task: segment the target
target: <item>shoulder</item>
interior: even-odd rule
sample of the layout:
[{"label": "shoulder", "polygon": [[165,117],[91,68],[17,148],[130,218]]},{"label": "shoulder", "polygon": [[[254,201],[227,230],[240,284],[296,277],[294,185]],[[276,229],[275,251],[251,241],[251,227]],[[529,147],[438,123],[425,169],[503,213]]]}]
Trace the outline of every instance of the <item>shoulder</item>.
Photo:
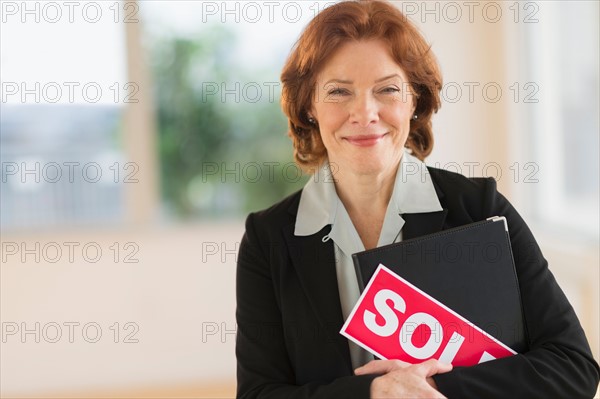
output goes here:
[{"label": "shoulder", "polygon": [[299,190],[267,208],[262,210],[250,213],[247,217],[245,223],[245,231],[239,246],[238,261],[238,267],[251,267],[259,269],[264,273],[269,269],[268,264],[264,262],[271,258],[277,248],[283,248],[285,245],[285,230],[292,230],[291,226],[295,221],[300,197],[302,190]]},{"label": "shoulder", "polygon": [[250,213],[246,220],[246,230],[251,228],[256,230],[257,235],[261,236],[261,233],[280,231],[284,227],[295,222],[302,190],[298,190],[284,198],[278,202],[264,209]]},{"label": "shoulder", "polygon": [[495,204],[501,195],[497,190],[496,180],[491,177],[467,177],[461,174],[446,170],[428,166],[427,169],[442,205],[450,211],[459,211],[468,213],[472,216],[473,220],[480,220],[489,216],[493,216]]},{"label": "shoulder", "polygon": [[427,169],[431,177],[434,184],[438,185],[443,189],[445,193],[449,193],[461,191],[467,194],[477,194],[490,189],[492,185],[495,190],[496,182],[492,177],[467,177],[458,173],[443,169],[427,166]]},{"label": "shoulder", "polygon": [[497,184],[495,179],[491,177],[469,177],[446,170],[428,167],[429,172],[443,207],[448,210],[448,224],[455,226],[483,220],[493,216],[502,216],[506,217],[509,227],[512,240],[525,236],[527,241],[532,241],[533,237],[525,222],[518,212],[504,195],[497,190]]}]

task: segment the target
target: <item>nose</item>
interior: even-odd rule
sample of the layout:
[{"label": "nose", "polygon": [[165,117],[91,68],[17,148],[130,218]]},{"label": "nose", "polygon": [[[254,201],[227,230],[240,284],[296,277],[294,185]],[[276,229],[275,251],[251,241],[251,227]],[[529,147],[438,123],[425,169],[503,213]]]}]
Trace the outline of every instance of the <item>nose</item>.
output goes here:
[{"label": "nose", "polygon": [[376,100],[370,93],[364,93],[366,94],[357,95],[350,105],[350,122],[361,127],[366,127],[377,122],[379,119],[379,105]]}]

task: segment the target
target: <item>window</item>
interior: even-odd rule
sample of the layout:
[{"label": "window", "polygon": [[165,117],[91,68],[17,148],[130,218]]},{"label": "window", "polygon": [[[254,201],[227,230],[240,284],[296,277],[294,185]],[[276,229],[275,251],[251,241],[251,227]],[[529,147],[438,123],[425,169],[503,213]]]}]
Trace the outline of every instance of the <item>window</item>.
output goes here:
[{"label": "window", "polygon": [[1,82],[0,155],[2,164],[0,206],[2,229],[27,228],[46,226],[93,224],[119,222],[123,217],[123,155],[120,143],[121,122],[127,91],[124,32],[122,22],[125,14],[122,2],[6,2],[2,7],[1,50]]},{"label": "window", "polygon": [[539,8],[539,22],[527,28],[531,77],[540,87],[540,99],[531,116],[534,139],[533,155],[539,162],[540,178],[536,191],[536,215],[541,222],[592,236],[598,237],[599,203],[599,108],[599,34],[598,25],[599,3],[592,1],[563,1],[551,2],[536,2]]},{"label": "window", "polygon": [[145,51],[149,54],[155,87],[163,199],[168,215],[189,220],[193,218],[241,218],[247,213],[270,205],[303,186],[307,179],[293,162],[291,141],[287,136],[287,122],[279,106],[281,87],[279,77],[283,64],[293,44],[308,21],[322,4],[297,2],[272,2],[153,1],[139,3],[144,22]]}]

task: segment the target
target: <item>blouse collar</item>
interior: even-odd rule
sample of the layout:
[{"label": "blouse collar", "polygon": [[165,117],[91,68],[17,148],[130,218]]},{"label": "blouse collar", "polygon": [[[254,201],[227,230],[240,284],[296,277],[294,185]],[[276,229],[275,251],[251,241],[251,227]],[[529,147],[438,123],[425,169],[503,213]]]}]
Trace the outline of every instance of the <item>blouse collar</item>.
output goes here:
[{"label": "blouse collar", "polygon": [[[398,233],[397,227],[401,228],[404,223],[401,215],[408,213],[420,213],[440,211],[442,208],[425,164],[405,149],[396,176],[392,195],[386,212],[379,245],[384,244],[380,241],[389,241],[389,237]],[[337,194],[329,162],[326,159],[322,166],[309,180],[302,191],[296,220],[294,235],[299,236],[305,236],[317,233],[327,225],[336,225],[336,215],[346,214],[338,209],[343,206]]]}]

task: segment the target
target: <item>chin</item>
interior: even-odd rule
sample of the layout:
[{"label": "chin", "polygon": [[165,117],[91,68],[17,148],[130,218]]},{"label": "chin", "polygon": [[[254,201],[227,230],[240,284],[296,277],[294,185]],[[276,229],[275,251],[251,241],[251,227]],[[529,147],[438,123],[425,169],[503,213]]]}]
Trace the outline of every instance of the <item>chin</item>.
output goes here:
[{"label": "chin", "polygon": [[385,170],[389,165],[376,159],[370,159],[362,161],[358,160],[350,164],[352,169],[354,173],[359,174],[374,174],[379,173]]}]

